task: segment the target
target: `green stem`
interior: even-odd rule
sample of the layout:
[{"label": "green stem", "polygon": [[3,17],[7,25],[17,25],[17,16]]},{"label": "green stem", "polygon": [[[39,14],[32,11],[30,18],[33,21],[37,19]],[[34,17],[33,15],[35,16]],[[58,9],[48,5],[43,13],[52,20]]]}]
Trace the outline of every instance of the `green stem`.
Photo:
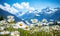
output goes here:
[{"label": "green stem", "polygon": [[26,35],[27,36],[27,32]]}]

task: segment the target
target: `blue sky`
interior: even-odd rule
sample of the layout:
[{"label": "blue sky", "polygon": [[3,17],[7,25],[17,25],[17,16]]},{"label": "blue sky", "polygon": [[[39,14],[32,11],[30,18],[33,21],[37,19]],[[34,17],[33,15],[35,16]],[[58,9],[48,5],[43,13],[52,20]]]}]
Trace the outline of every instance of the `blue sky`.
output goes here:
[{"label": "blue sky", "polygon": [[25,2],[29,2],[30,6],[35,7],[37,9],[45,8],[48,7],[52,7],[52,8],[56,7],[60,7],[60,0],[0,0],[0,4],[7,3],[11,5],[14,3],[18,3],[16,2],[20,3]]}]

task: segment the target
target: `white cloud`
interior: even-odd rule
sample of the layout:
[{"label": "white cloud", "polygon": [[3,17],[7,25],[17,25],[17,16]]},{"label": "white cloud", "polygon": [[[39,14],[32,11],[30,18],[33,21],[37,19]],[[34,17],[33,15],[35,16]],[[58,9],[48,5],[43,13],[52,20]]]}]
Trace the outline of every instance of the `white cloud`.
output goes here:
[{"label": "white cloud", "polygon": [[13,6],[19,9],[25,10],[25,9],[30,12],[34,11],[36,9],[32,7],[31,8],[28,2],[22,2],[21,4],[17,3],[13,4]]},{"label": "white cloud", "polygon": [[24,7],[29,8],[30,7],[28,2],[23,2],[20,4]]},{"label": "white cloud", "polygon": [[19,9],[23,9],[24,7],[18,3],[14,3],[16,4],[13,4],[13,6]]},{"label": "white cloud", "polygon": [[19,11],[13,7],[12,8],[9,4],[5,3],[3,4],[6,6],[0,5],[0,8],[4,10],[9,12],[10,13],[14,14],[15,13]]},{"label": "white cloud", "polygon": [[22,2],[21,4],[17,3],[13,4],[13,6],[19,9],[28,9],[29,7],[29,3],[27,2]]}]

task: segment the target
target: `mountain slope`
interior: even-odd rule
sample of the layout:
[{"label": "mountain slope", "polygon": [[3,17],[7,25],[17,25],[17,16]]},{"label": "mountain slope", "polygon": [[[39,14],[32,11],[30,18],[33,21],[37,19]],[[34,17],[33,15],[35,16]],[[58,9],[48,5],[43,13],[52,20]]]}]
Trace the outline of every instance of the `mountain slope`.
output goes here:
[{"label": "mountain slope", "polygon": [[0,15],[5,16],[3,17],[8,18],[6,17],[10,15],[14,16],[14,18],[16,22],[21,21],[23,21],[21,19],[14,15],[8,12],[1,9],[0,10]]}]

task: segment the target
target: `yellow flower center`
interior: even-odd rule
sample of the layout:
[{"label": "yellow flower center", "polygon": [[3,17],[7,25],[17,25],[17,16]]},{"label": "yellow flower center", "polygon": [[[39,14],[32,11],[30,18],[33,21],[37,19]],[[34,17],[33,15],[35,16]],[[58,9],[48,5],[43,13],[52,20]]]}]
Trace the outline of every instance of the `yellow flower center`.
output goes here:
[{"label": "yellow flower center", "polygon": [[42,24],[38,24],[39,28],[41,25]]},{"label": "yellow flower center", "polygon": [[21,23],[18,25],[23,26],[23,24]]},{"label": "yellow flower center", "polygon": [[28,29],[28,26],[24,27],[27,29]]},{"label": "yellow flower center", "polygon": [[17,36],[17,33],[14,33],[14,36]]},{"label": "yellow flower center", "polygon": [[36,22],[36,20],[33,20],[33,22]]}]

